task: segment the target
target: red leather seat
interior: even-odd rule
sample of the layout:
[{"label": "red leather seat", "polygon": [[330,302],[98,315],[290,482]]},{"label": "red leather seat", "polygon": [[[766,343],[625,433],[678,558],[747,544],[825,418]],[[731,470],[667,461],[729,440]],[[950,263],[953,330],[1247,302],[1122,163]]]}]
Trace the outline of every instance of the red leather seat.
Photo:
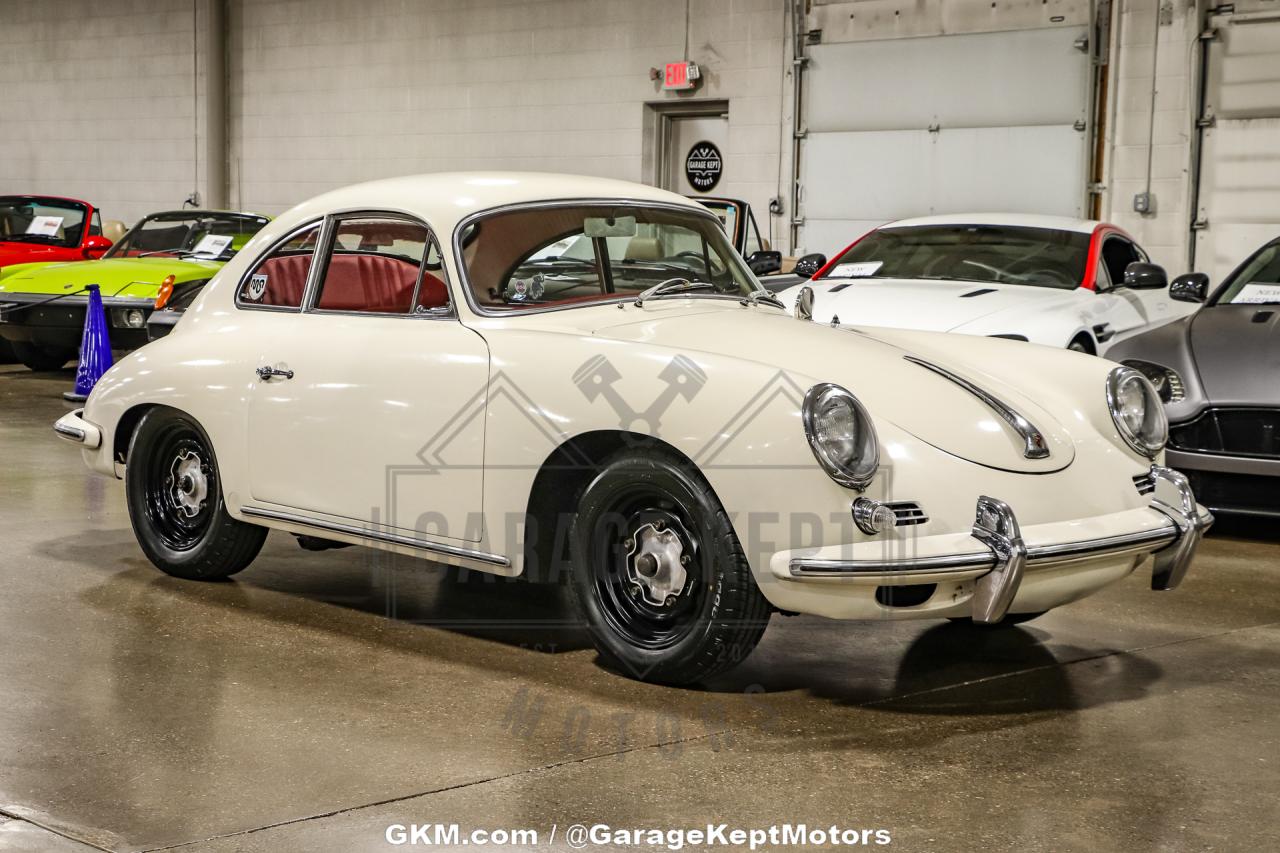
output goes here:
[{"label": "red leather seat", "polygon": [[254,275],[267,275],[266,289],[259,304],[279,306],[298,307],[301,303],[313,255],[307,253],[271,257],[264,261],[256,271]]},{"label": "red leather seat", "polygon": [[417,265],[386,255],[354,253],[335,253],[330,260],[316,308],[323,310],[363,311],[389,313],[408,313],[417,276]]}]

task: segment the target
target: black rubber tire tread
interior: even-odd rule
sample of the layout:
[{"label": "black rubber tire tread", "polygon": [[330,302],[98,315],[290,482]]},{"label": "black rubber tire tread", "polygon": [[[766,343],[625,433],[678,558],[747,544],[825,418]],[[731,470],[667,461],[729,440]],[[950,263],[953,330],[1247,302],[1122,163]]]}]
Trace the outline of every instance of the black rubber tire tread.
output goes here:
[{"label": "black rubber tire tread", "polygon": [[160,406],[149,410],[137,425],[129,444],[125,471],[126,495],[130,518],[137,540],[150,561],[166,574],[189,580],[220,580],[235,574],[250,565],[262,548],[268,531],[263,527],[238,521],[226,512],[219,475],[213,496],[213,517],[201,540],[189,550],[177,551],[169,548],[151,528],[145,509],[145,484],[142,480],[144,466],[141,462],[149,450],[148,443],[158,430],[176,421],[182,422],[200,435],[213,458],[211,462],[216,472],[217,463],[212,444],[201,426],[192,418],[179,410]]},{"label": "black rubber tire tread", "polygon": [[59,347],[48,347],[24,341],[12,341],[11,346],[15,358],[32,371],[41,372],[60,370],[70,361],[76,357],[76,350]]},{"label": "black rubber tire tread", "polygon": [[[758,586],[727,514],[709,485],[694,466],[671,453],[660,449],[625,449],[608,458],[583,493],[570,533],[571,596],[601,656],[618,670],[639,680],[680,686],[698,683],[739,664],[759,644],[773,609]],[[645,471],[675,475],[697,494],[700,506],[689,510],[710,511],[710,517],[703,520],[715,536],[707,550],[715,555],[711,577],[720,596],[713,616],[705,621],[701,636],[686,638],[673,649],[655,653],[630,646],[596,615],[586,596],[594,597],[595,589],[583,552],[583,520],[588,518],[593,487],[604,478],[644,476]]]}]

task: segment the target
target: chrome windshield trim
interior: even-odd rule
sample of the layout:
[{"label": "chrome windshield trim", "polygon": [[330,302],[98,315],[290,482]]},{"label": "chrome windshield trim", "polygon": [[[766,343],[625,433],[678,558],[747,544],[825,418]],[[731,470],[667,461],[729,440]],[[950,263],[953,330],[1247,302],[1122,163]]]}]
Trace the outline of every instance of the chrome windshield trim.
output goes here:
[{"label": "chrome windshield trim", "polygon": [[1025,417],[995,396],[979,386],[947,369],[915,356],[905,355],[903,359],[930,370],[953,382],[976,397],[994,411],[1013,428],[1024,441],[1024,457],[1030,459],[1041,459],[1049,457],[1050,451],[1041,431]]},{"label": "chrome windshield trim", "polygon": [[502,568],[510,568],[512,562],[506,557],[477,550],[435,542],[404,535],[315,519],[310,517],[245,505],[241,510],[244,515],[274,520],[290,524],[338,533],[363,539],[408,547],[427,552]]}]

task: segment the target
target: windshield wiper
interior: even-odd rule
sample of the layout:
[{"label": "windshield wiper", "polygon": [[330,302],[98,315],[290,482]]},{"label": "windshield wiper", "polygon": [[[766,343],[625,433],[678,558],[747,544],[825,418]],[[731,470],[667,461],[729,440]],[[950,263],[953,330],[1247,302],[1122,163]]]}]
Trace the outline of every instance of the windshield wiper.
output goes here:
[{"label": "windshield wiper", "polygon": [[636,307],[642,307],[645,299],[658,298],[669,295],[674,295],[695,290],[716,290],[715,286],[709,282],[693,281],[679,277],[666,280],[641,292],[634,303]]},{"label": "windshield wiper", "polygon": [[758,305],[763,302],[777,307],[786,310],[786,305],[774,294],[766,290],[755,290],[742,299],[743,304]]}]

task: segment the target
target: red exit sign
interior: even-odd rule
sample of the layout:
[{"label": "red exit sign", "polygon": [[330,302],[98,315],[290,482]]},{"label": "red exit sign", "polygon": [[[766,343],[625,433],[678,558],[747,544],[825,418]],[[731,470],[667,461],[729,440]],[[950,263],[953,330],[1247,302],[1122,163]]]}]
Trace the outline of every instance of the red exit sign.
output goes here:
[{"label": "red exit sign", "polygon": [[694,88],[695,82],[700,77],[700,72],[696,63],[685,61],[666,64],[663,86],[664,90],[685,90]]}]

